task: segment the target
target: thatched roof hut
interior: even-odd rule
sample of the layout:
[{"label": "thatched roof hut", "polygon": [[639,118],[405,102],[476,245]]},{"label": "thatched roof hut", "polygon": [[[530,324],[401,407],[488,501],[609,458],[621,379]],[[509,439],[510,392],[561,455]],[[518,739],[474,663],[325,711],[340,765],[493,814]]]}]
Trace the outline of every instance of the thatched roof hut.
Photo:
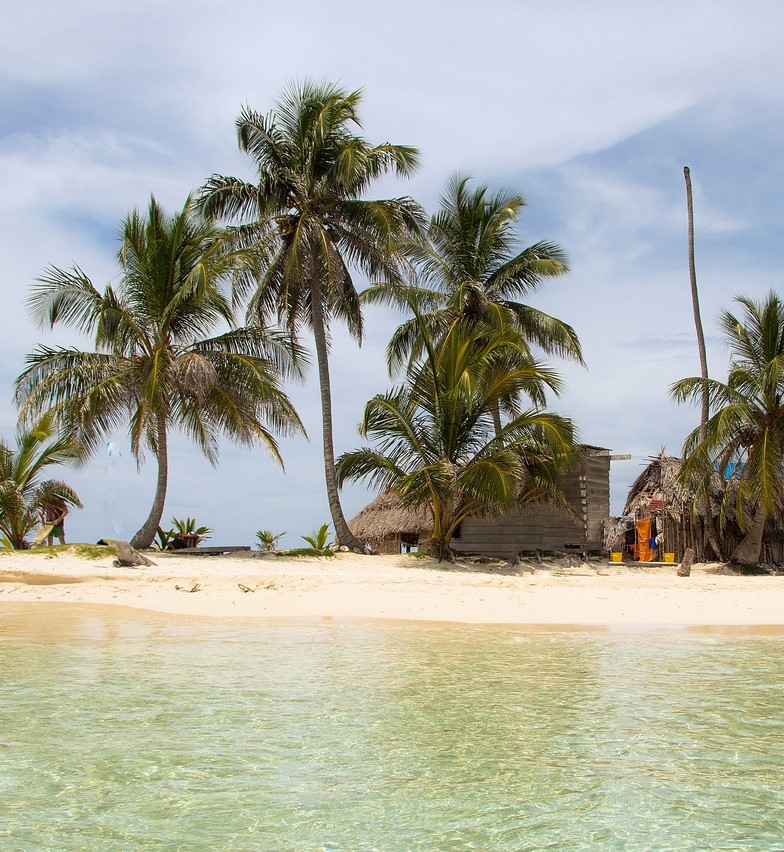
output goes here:
[{"label": "thatched roof hut", "polygon": [[409,507],[403,504],[396,489],[390,487],[361,510],[348,524],[353,534],[361,541],[370,543],[372,547],[382,553],[399,553],[403,550],[410,549],[428,538],[432,532],[433,526],[431,511],[427,506]]},{"label": "thatched roof hut", "polygon": [[[464,519],[452,540],[451,547],[456,552],[510,559],[521,553],[588,553],[601,551],[602,524],[609,514],[609,482],[610,450],[585,445],[572,470],[559,475],[559,482],[571,511],[544,502],[512,507],[500,516],[470,516]],[[404,506],[395,490],[389,489],[360,511],[348,524],[358,539],[383,553],[398,553],[418,547],[427,548],[432,534],[433,524],[429,507],[412,508]]]},{"label": "thatched roof hut", "polygon": [[[642,518],[651,517],[657,520],[660,530],[662,552],[673,552],[679,561],[688,547],[694,549],[696,561],[724,560],[732,553],[744,536],[736,511],[733,480],[724,480],[719,473],[715,472],[710,497],[710,513],[715,520],[716,532],[714,540],[720,553],[709,542],[705,527],[706,508],[693,489],[682,482],[679,476],[683,459],[666,455],[663,450],[659,455],[650,459],[649,463],[631,486],[624,510],[624,518]],[[766,527],[763,543],[763,562],[784,563],[784,524],[781,518],[771,518]],[[623,529],[623,518],[614,530],[609,530],[609,538]]]},{"label": "thatched roof hut", "polygon": [[679,475],[682,463],[680,458],[665,455],[663,450],[659,455],[650,459],[649,463],[630,487],[624,510],[624,515],[637,513],[642,510],[666,508],[669,514],[689,512],[694,501],[694,492],[679,481]]}]

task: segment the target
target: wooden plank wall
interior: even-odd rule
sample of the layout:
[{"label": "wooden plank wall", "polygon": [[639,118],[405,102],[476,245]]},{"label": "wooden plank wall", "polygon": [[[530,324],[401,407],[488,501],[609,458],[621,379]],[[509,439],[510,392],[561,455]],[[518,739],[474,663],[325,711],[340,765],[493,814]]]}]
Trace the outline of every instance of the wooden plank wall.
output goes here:
[{"label": "wooden plank wall", "polygon": [[453,540],[452,547],[456,552],[478,554],[510,559],[522,553],[573,553],[600,552],[602,548],[602,524],[609,515],[609,454],[595,455],[587,447],[580,466],[562,477],[561,484],[574,514],[545,505],[533,505],[512,511],[500,518],[491,519],[476,517],[466,519],[461,526],[460,538]]}]

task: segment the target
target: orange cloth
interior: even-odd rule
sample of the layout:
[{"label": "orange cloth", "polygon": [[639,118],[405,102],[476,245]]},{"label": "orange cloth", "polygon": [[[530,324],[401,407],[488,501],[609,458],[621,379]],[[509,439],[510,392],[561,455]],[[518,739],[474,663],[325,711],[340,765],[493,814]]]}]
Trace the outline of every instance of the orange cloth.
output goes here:
[{"label": "orange cloth", "polygon": [[649,545],[651,534],[651,517],[641,519],[635,522],[637,541],[637,560],[645,562],[654,560],[655,552]]}]

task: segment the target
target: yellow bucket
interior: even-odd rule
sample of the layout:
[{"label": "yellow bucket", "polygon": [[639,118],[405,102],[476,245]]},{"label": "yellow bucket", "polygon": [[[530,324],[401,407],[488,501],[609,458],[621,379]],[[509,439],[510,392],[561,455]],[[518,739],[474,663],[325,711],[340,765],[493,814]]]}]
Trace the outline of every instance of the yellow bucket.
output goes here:
[{"label": "yellow bucket", "polygon": [[667,563],[674,563],[675,561],[675,553],[668,552],[664,552],[664,562]]},{"label": "yellow bucket", "polygon": [[618,563],[622,562],[622,556],[623,556],[622,552],[610,552],[610,561],[613,562]]}]

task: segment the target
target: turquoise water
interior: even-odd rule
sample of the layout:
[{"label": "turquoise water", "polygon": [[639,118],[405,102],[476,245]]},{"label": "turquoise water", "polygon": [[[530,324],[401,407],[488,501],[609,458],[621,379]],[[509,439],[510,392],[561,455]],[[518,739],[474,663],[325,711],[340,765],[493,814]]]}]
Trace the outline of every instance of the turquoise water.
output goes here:
[{"label": "turquoise water", "polygon": [[549,632],[459,627],[325,624],[269,627],[167,618],[123,610],[0,608],[0,848],[17,850],[180,849],[271,850],[778,849],[784,848],[784,639],[691,632]]}]

